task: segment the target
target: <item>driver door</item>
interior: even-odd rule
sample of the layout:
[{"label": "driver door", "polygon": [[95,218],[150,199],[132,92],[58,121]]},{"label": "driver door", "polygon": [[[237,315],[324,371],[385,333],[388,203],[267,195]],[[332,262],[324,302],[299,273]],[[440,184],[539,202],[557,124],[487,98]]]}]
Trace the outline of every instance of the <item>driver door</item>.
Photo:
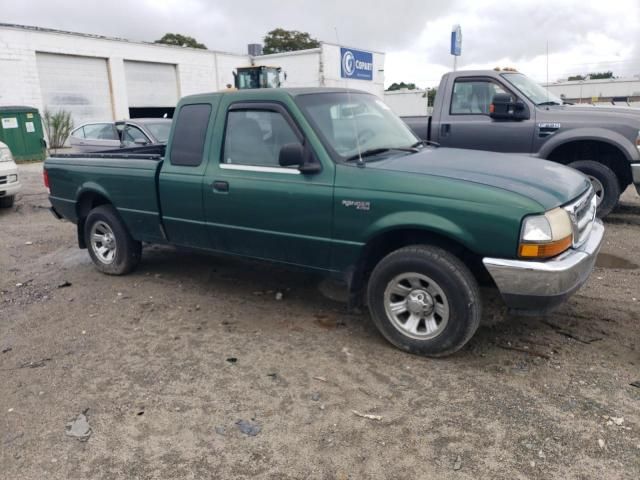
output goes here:
[{"label": "driver door", "polygon": [[443,146],[447,147],[517,153],[531,153],[535,122],[535,111],[530,112],[531,116],[528,120],[502,120],[492,119],[489,115],[489,110],[493,97],[497,93],[506,93],[518,98],[513,92],[507,91],[505,87],[492,79],[483,77],[460,77],[455,80],[449,105],[443,103],[437,141]]},{"label": "driver door", "polygon": [[281,167],[278,161],[280,150],[285,144],[298,143],[310,148],[302,131],[284,106],[279,103],[261,102],[257,103],[233,103],[222,109],[218,121],[224,124],[220,148],[214,150],[222,153],[220,157],[211,159],[205,180],[204,205],[210,242],[214,249],[240,255],[282,262],[320,269],[329,269],[330,256],[333,197],[333,165],[323,165],[320,172],[305,175],[296,167]]}]

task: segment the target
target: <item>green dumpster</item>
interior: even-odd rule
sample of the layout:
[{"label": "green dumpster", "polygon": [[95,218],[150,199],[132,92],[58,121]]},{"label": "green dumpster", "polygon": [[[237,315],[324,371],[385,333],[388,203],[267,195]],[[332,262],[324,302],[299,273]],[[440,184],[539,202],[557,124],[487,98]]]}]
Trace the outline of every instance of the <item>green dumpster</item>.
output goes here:
[{"label": "green dumpster", "polygon": [[36,108],[21,106],[0,106],[0,140],[8,145],[13,155],[16,160],[44,160],[46,153],[41,116]]}]

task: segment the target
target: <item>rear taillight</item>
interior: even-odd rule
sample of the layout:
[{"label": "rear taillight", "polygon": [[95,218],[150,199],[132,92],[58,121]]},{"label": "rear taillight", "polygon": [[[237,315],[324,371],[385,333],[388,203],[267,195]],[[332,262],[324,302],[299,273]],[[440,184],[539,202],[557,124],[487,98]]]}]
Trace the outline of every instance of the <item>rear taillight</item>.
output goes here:
[{"label": "rear taillight", "polygon": [[50,187],[49,182],[49,178],[48,173],[45,168],[44,170],[43,168],[43,177],[44,185],[48,190]]}]

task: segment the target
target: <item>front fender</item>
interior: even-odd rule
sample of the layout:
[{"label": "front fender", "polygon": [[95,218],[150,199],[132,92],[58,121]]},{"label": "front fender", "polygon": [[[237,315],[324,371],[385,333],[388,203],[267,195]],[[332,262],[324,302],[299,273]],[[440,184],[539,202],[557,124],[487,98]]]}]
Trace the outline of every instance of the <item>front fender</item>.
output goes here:
[{"label": "front fender", "polygon": [[382,234],[397,230],[415,229],[433,233],[448,238],[461,244],[471,251],[475,251],[478,244],[476,239],[473,234],[459,225],[446,218],[431,212],[419,211],[403,211],[389,214],[381,217],[367,227],[364,233],[365,243],[369,243],[374,238]]},{"label": "front fender", "polygon": [[539,151],[537,156],[547,159],[555,149],[564,144],[577,141],[597,141],[607,143],[617,148],[624,154],[626,159],[630,162],[637,161],[639,156],[638,149],[624,136],[614,131],[603,128],[574,128],[559,133],[552,136],[542,147]]}]

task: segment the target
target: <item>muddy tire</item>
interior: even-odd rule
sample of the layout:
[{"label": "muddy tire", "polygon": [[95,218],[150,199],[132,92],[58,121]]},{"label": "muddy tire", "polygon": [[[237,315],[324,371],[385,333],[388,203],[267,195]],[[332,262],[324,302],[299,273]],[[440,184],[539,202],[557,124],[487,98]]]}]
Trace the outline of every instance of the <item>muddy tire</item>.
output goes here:
[{"label": "muddy tire", "polygon": [[389,254],[380,261],[371,274],[367,288],[367,301],[372,318],[377,328],[387,340],[400,349],[416,354],[436,357],[452,354],[464,346],[477,330],[481,315],[481,301],[477,282],[467,267],[456,257],[443,249],[426,245],[419,245],[402,248]]},{"label": "muddy tire", "polygon": [[620,184],[616,175],[609,167],[598,162],[590,160],[583,160],[570,163],[568,166],[574,168],[587,176],[590,180],[596,193],[598,202],[596,215],[600,218],[604,218],[617,206],[621,193]]},{"label": "muddy tire", "polygon": [[114,207],[107,205],[102,205],[91,210],[85,221],[84,231],[85,239],[90,256],[98,270],[108,275],[123,275],[132,271],[140,261],[142,248],[141,242],[134,240],[129,233]]},{"label": "muddy tire", "polygon": [[4,197],[0,197],[0,208],[11,208],[14,204],[14,202],[15,196],[6,196]]}]

